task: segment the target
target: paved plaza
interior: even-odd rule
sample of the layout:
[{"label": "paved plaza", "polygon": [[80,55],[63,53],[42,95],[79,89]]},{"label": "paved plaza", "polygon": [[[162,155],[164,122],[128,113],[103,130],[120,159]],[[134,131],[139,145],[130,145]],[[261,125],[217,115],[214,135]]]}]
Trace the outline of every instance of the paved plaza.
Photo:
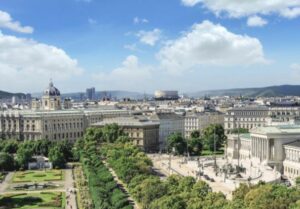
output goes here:
[{"label": "paved plaza", "polygon": [[277,181],[280,177],[279,173],[263,165],[256,167],[252,166],[251,162],[244,161],[240,161],[240,166],[244,168],[242,172],[237,177],[236,173],[222,172],[222,168],[224,168],[229,164],[233,167],[238,164],[237,160],[229,162],[225,159],[221,157],[216,158],[216,162],[218,169],[214,169],[215,167],[214,158],[210,157],[190,158],[188,161],[186,157],[175,156],[171,156],[164,154],[150,154],[149,156],[152,160],[155,168],[159,170],[166,175],[176,174],[184,176],[192,176],[197,179],[201,179],[209,184],[214,192],[221,192],[225,194],[228,199],[231,199],[233,191],[238,187],[240,183],[248,183],[255,184],[260,181],[271,182]]}]

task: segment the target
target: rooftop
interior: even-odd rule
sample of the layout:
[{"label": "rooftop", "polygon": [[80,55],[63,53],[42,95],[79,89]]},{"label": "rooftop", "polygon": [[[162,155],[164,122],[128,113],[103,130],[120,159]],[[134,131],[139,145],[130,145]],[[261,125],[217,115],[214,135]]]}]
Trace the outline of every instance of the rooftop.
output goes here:
[{"label": "rooftop", "polygon": [[148,126],[157,125],[161,124],[159,122],[155,122],[150,120],[145,119],[147,118],[135,117],[117,117],[115,118],[111,118],[103,120],[103,121],[92,124],[92,126],[102,126],[115,123],[119,125],[120,126]]},{"label": "rooftop", "polygon": [[266,134],[299,134],[300,136],[300,125],[281,125],[277,126],[271,126],[259,127],[255,128],[250,131],[251,133]]},{"label": "rooftop", "polygon": [[300,140],[296,141],[283,145],[286,147],[287,145],[287,147],[300,148]]}]

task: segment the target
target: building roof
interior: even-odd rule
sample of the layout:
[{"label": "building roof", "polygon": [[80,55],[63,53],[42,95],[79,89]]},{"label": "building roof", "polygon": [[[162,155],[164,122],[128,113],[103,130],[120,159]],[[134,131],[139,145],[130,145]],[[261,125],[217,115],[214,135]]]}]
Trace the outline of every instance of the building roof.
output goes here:
[{"label": "building roof", "polygon": [[150,118],[153,120],[178,120],[183,119],[183,117],[175,113],[157,113],[153,115]]},{"label": "building roof", "polygon": [[112,118],[104,119],[103,121],[92,124],[92,126],[104,126],[106,125],[115,123],[119,125],[120,126],[147,126],[158,125],[161,123],[149,120],[145,118],[137,117],[115,117],[117,118]]},{"label": "building roof", "polygon": [[251,133],[266,134],[299,134],[300,136],[300,125],[281,125],[277,126],[271,126],[259,127],[255,128],[250,131]]},{"label": "building roof", "polygon": [[300,140],[296,141],[283,145],[285,146],[283,147],[289,147],[296,148],[300,149]]},{"label": "building roof", "polygon": [[45,89],[44,94],[44,95],[51,96],[60,96],[60,91],[54,86],[52,81],[50,81],[48,88]]},{"label": "building roof", "polygon": [[250,133],[246,133],[244,134],[240,134],[240,137],[243,138],[247,139],[251,139],[251,134]]}]

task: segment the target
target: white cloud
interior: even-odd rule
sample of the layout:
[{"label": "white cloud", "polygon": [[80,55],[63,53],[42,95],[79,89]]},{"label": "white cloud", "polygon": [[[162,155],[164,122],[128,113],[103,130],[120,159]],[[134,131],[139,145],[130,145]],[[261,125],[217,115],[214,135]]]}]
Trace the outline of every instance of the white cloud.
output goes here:
[{"label": "white cloud", "polygon": [[137,46],[137,44],[128,44],[124,45],[124,48],[129,50],[132,51],[140,51]]},{"label": "white cloud", "polygon": [[102,83],[100,84],[110,89],[115,88],[113,89],[118,89],[135,90],[139,89],[141,90],[144,86],[145,88],[146,83],[151,83],[152,77],[152,73],[153,69],[151,66],[141,65],[139,62],[139,58],[133,55],[129,55],[123,62],[121,66],[107,73],[100,72],[93,75],[93,79]]},{"label": "white cloud", "polygon": [[258,14],[263,15],[277,14],[283,17],[290,18],[294,18],[300,16],[300,0],[181,0],[185,6],[194,6],[197,4],[201,3],[204,7],[208,9],[217,15],[221,15],[223,13],[227,14],[230,17],[238,18],[241,17],[250,16]]},{"label": "white cloud", "polygon": [[145,23],[149,23],[149,20],[145,18],[142,18],[136,17],[133,19],[133,23],[136,24]]},{"label": "white cloud", "polygon": [[32,27],[28,26],[23,26],[19,23],[21,22],[15,21],[13,20],[9,13],[5,12],[0,10],[0,28],[4,28],[9,29],[16,32],[25,33],[33,33],[34,29]]},{"label": "white cloud", "polygon": [[72,78],[77,75],[81,75],[83,71],[78,65],[77,61],[68,56],[65,51],[54,46],[36,42],[36,41],[29,39],[18,38],[14,36],[3,35],[0,31],[0,83],[2,89],[23,89],[37,91],[36,86],[45,86],[51,77],[56,80],[63,81]]},{"label": "white cloud", "polygon": [[190,7],[192,7],[201,2],[203,0],[182,0],[183,5]]},{"label": "white cloud", "polygon": [[156,28],[157,29],[155,29],[151,31],[142,31],[144,30],[139,31],[136,35],[140,40],[140,42],[151,46],[154,46],[161,38],[162,33],[161,30]]},{"label": "white cloud", "polygon": [[256,15],[254,16],[249,17],[247,21],[247,25],[251,27],[261,27],[266,25],[267,23],[268,25],[268,21]]},{"label": "white cloud", "polygon": [[241,35],[235,34],[229,31],[223,26],[214,24],[209,21],[205,21],[199,24],[195,24],[190,31],[186,32],[178,39],[168,42],[159,52],[157,56],[161,63],[162,67],[171,73],[179,74],[185,71],[201,65],[228,66],[246,66],[259,63],[265,63],[269,62],[265,59],[262,45],[258,39],[250,37],[246,35]]},{"label": "white cloud", "polygon": [[94,25],[98,23],[97,22],[96,20],[92,18],[88,18],[88,21],[90,25]]}]

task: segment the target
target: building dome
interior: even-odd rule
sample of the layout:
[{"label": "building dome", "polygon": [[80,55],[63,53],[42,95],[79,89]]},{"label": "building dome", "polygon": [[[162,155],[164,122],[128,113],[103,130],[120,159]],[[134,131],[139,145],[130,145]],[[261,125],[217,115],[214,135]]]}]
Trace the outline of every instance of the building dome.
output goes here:
[{"label": "building dome", "polygon": [[52,81],[50,81],[49,86],[46,90],[45,88],[44,95],[53,96],[60,96],[60,91],[55,87],[54,86]]}]

